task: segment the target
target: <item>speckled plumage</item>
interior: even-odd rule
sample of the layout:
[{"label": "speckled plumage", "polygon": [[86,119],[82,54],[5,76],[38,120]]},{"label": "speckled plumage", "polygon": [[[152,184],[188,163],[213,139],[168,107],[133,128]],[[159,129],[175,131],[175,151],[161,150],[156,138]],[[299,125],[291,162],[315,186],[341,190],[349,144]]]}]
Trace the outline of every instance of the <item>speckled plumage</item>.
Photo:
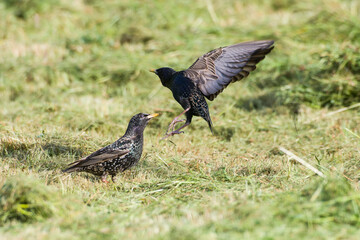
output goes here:
[{"label": "speckled plumage", "polygon": [[208,108],[208,106],[203,94],[201,92],[190,79],[185,76],[183,71],[175,73],[169,82],[169,89],[171,90],[176,101],[178,101],[183,108],[184,109],[191,108],[185,112],[186,120],[186,124],[190,124],[193,116],[197,116],[201,117],[208,122],[209,127],[212,132],[212,124]]},{"label": "speckled plumage", "polygon": [[106,178],[108,174],[114,177],[117,173],[125,171],[135,165],[139,160],[142,154],[143,148],[143,132],[149,120],[159,114],[154,114],[152,115],[140,113],[134,116],[133,116],[129,123],[128,127],[125,134],[115,142],[105,147],[100,149],[86,157],[85,157],[68,165],[71,166],[63,171],[68,173],[76,171],[79,172],[87,172],[101,177],[102,181],[106,182]]},{"label": "speckled plumage", "polygon": [[[193,116],[200,116],[207,122],[212,132],[212,123],[209,112],[207,103],[205,97],[212,101],[231,83],[238,81],[246,77],[256,69],[256,64],[262,60],[274,47],[274,41],[251,41],[237,44],[226,47],[220,47],[209,52],[198,58],[188,69],[178,72],[171,68],[160,68],[152,71],[158,75],[163,85],[171,90],[175,99],[186,110],[175,118],[169,126],[166,137],[180,133],[182,129],[190,124]],[[186,121],[184,125],[168,134],[168,132],[171,128],[174,129],[175,124],[181,121],[177,119],[184,113],[186,116]]]}]

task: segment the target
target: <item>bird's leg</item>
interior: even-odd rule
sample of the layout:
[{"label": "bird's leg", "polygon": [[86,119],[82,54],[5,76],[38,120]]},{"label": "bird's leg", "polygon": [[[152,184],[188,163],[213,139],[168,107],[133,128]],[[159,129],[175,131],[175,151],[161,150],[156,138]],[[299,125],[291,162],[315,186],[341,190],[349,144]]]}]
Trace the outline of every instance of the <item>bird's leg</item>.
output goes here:
[{"label": "bird's leg", "polygon": [[106,179],[108,175],[108,173],[103,173],[103,175],[101,177],[101,181],[105,183],[109,183]]},{"label": "bird's leg", "polygon": [[183,133],[185,132],[181,131],[180,130],[186,127],[190,124],[190,122],[186,122],[185,124],[176,130],[171,132],[170,134],[173,135]]},{"label": "bird's leg", "polygon": [[115,175],[111,175],[112,182],[115,183]]},{"label": "bird's leg", "polygon": [[174,133],[174,131],[175,125],[180,122],[182,122],[186,120],[184,119],[179,120],[179,117],[191,109],[190,108],[189,106],[188,108],[184,110],[181,114],[174,118],[173,120],[170,124],[166,132],[166,136],[170,130],[171,128]]},{"label": "bird's leg", "polygon": [[170,127],[173,132],[175,129],[175,127],[177,123],[185,121],[187,119],[181,119],[177,120],[179,119],[174,119],[172,123],[170,124],[168,129],[166,133],[168,133],[170,131]]},{"label": "bird's leg", "polygon": [[162,140],[166,139],[168,137],[172,136],[176,134],[180,134],[185,132],[181,131],[180,130],[184,128],[190,124],[190,122],[186,122],[185,124],[176,130],[166,134],[166,136],[162,138]]}]

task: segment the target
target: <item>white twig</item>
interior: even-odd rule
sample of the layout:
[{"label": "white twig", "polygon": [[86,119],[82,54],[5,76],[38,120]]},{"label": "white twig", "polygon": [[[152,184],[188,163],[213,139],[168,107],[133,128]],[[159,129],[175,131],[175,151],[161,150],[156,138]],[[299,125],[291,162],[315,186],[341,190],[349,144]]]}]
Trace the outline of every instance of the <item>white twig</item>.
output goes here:
[{"label": "white twig", "polygon": [[360,107],[360,103],[357,103],[348,107],[341,108],[335,111],[330,112],[324,115],[308,121],[304,123],[306,123],[307,124],[312,122],[318,120],[340,113],[354,108]]},{"label": "white twig", "polygon": [[360,135],[357,134],[349,129],[345,127],[343,128],[352,135],[360,139]]},{"label": "white twig", "polygon": [[169,166],[157,153],[156,155],[168,168]]},{"label": "white twig", "polygon": [[360,107],[360,103],[358,103],[353,105],[352,105],[348,107],[345,107],[329,113],[324,116],[327,117],[328,117],[335,114],[346,111],[350,109],[357,108],[355,107]]},{"label": "white twig", "polygon": [[325,178],[325,176],[322,172],[315,168],[304,160],[294,154],[288,150],[280,146],[279,149],[281,151],[290,157],[290,159],[293,159],[297,161],[315,173],[320,176],[324,178]]},{"label": "white twig", "polygon": [[211,0],[206,0],[206,3],[208,11],[213,22],[216,24],[218,23],[218,18],[215,11],[212,3]]}]

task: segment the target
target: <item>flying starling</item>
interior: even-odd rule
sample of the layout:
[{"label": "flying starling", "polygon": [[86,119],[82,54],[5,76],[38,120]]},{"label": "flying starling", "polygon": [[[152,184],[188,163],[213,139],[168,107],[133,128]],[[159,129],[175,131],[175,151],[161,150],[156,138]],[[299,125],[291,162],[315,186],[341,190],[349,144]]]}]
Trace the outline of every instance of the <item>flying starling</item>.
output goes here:
[{"label": "flying starling", "polygon": [[139,160],[141,156],[143,148],[143,132],[150,119],[159,115],[156,113],[151,115],[142,113],[139,113],[131,118],[126,131],[123,136],[113,143],[93,153],[88,156],[69,164],[69,167],[62,171],[70,173],[75,171],[80,172],[86,172],[101,176],[101,180],[107,183],[106,178],[109,173],[113,181],[117,173],[125,171],[136,164]]},{"label": "flying starling", "polygon": [[[270,53],[273,48],[274,41],[270,40],[258,41],[245,42],[225,47],[220,47],[209,52],[198,58],[188,69],[181,71],[175,71],[174,69],[166,67],[150,71],[158,75],[163,85],[171,90],[176,101],[180,103],[184,110],[179,116],[175,117],[169,126],[165,138],[175,134],[184,133],[181,130],[190,124],[193,116],[200,116],[207,122],[212,133],[212,123],[209,112],[207,103],[205,97],[211,101],[215,99],[230,83],[238,81],[248,76],[250,72],[255,71],[257,63],[264,59],[266,54]],[[175,130],[175,125],[179,122],[185,121],[184,119],[180,120],[179,117],[184,114],[186,115],[186,123],[179,128]],[[168,133],[171,128],[172,132]]]}]

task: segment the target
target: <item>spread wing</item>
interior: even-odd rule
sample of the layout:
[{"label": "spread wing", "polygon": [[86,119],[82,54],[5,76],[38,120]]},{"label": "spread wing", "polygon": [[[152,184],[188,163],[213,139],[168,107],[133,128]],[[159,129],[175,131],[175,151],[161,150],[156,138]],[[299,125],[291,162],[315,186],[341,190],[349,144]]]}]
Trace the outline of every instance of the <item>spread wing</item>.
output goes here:
[{"label": "spread wing", "polygon": [[215,99],[217,95],[223,91],[230,83],[238,81],[248,76],[250,72],[256,70],[256,64],[266,57],[264,56],[269,53],[274,47],[274,41],[258,41],[246,42],[233,45],[212,50],[197,59],[188,69],[184,71],[185,76],[194,81],[194,82],[205,96],[210,100]]},{"label": "spread wing", "polygon": [[110,160],[123,156],[125,156],[128,152],[129,154],[129,150],[124,150],[110,149],[109,147],[105,147],[105,148],[99,150],[95,152],[88,156],[78,160],[68,165],[70,167],[62,171],[65,172],[71,172],[76,169],[80,167],[84,167],[96,164]]}]

